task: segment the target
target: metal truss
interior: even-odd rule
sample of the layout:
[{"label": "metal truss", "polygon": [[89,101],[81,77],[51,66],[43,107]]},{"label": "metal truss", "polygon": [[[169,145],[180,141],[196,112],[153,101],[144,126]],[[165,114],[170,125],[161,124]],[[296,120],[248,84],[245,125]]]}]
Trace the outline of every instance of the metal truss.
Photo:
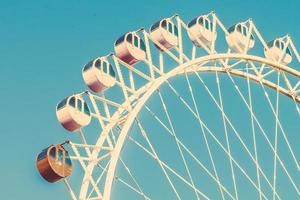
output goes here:
[{"label": "metal truss", "polygon": [[[196,41],[203,47],[205,54],[197,55],[198,48],[193,45],[191,53],[187,53],[184,48],[184,44],[183,35],[189,31],[187,24],[177,15],[175,15],[169,18],[174,21],[178,27],[179,45],[172,49],[167,49],[157,41],[153,39],[145,29],[140,29],[136,32],[144,39],[146,46],[147,58],[141,62],[140,66],[134,67],[123,62],[112,53],[107,56],[115,68],[117,73],[117,87],[119,90],[122,101],[118,102],[103,94],[95,94],[88,91],[78,94],[84,96],[90,103],[92,110],[91,114],[94,119],[98,121],[100,126],[99,133],[99,137],[93,145],[87,143],[83,129],[79,131],[81,143],[76,143],[70,142],[73,152],[71,159],[79,162],[84,172],[80,192],[76,195],[69,184],[65,179],[65,182],[72,199],[88,200],[109,200],[111,195],[111,190],[114,179],[122,182],[122,180],[115,176],[115,171],[117,164],[121,159],[120,155],[124,142],[128,137],[128,133],[131,126],[136,120],[137,115],[144,106],[146,101],[158,90],[161,85],[167,83],[172,77],[189,74],[214,73],[218,72],[240,77],[257,82],[291,98],[294,102],[299,113],[298,103],[300,102],[300,71],[296,68],[300,66],[291,67],[283,65],[279,61],[275,62],[267,59],[259,55],[251,55],[246,47],[240,54],[232,53],[229,48],[226,52],[218,52],[214,41],[211,46],[207,46],[200,41]],[[268,49],[267,44],[251,19],[244,22],[249,27],[248,41],[252,33],[257,38],[256,42],[256,46],[260,45],[263,48]],[[214,12],[210,12],[207,16],[212,20],[213,32],[218,32],[218,35],[229,35],[228,31]],[[285,49],[290,47],[295,58],[300,62],[300,56],[290,36],[287,35],[282,38],[286,41]],[[170,58],[177,64],[171,70],[167,70],[165,63],[166,56]],[[123,181],[125,185],[139,193],[145,199],[150,199],[140,190]],[[274,74],[282,77],[284,81],[280,84],[271,78]],[[206,198],[204,194],[195,188],[195,194],[202,198]],[[154,63],[153,52],[155,51],[158,56],[157,67]],[[95,167],[100,168],[102,173],[97,175],[93,173]],[[105,181],[104,187],[99,186],[99,181]],[[114,129],[118,129],[120,133],[118,135],[114,134]],[[237,199],[237,194],[230,194],[233,199]],[[220,184],[220,190],[226,193],[222,185]],[[159,162],[163,169],[165,169],[164,163]],[[226,147],[227,151],[230,155],[230,147]],[[154,45],[158,46],[162,51],[157,50]],[[278,197],[276,191],[274,191],[274,196]],[[294,157],[296,164],[298,164],[298,160]],[[225,122],[227,117],[223,115]],[[264,199],[262,194],[260,199]],[[81,155],[83,151],[85,155]]]}]

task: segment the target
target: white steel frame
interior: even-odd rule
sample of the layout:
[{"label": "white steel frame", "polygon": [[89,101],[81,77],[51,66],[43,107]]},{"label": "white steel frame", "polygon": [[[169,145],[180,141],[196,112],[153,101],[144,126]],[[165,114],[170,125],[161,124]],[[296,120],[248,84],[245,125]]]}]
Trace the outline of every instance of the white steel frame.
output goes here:
[{"label": "white steel frame", "polygon": [[[151,38],[149,33],[142,28],[136,32],[143,35],[146,46],[147,58],[143,61],[149,68],[149,73],[147,74],[125,63],[112,54],[106,56],[112,59],[117,73],[117,84],[121,89],[124,96],[124,103],[118,103],[111,100],[103,95],[95,94],[87,91],[78,95],[87,95],[92,105],[94,112],[91,113],[92,117],[98,120],[102,129],[98,139],[94,145],[87,144],[83,131],[80,129],[80,136],[83,144],[70,143],[75,155],[71,157],[74,160],[78,160],[85,172],[82,183],[80,193],[76,196],[66,178],[65,183],[73,200],[78,199],[82,200],[91,199],[109,200],[114,179],[122,180],[115,177],[115,171],[118,161],[121,160],[120,153],[131,126],[136,120],[138,114],[152,94],[157,91],[162,84],[168,83],[168,80],[175,76],[184,75],[191,73],[216,73],[216,75],[220,72],[225,74],[237,76],[254,81],[262,85],[262,87],[267,86],[282,94],[291,98],[295,103],[298,113],[299,113],[298,103],[300,103],[300,98],[299,94],[300,90],[300,71],[295,69],[267,59],[259,56],[251,55],[247,54],[248,48],[244,49],[242,54],[231,53],[229,49],[226,53],[216,53],[214,41],[210,47],[206,46],[200,41],[197,42],[202,45],[207,54],[198,58],[196,54],[197,48],[193,47],[191,58],[184,54],[182,38],[182,30],[189,31],[186,24],[177,14],[169,18],[177,21],[179,40],[179,45],[172,50],[168,50],[158,42]],[[255,42],[260,42],[264,48],[269,48],[251,19],[245,21],[249,28],[248,40],[250,40],[250,35],[253,34],[259,39]],[[225,35],[229,34],[225,27],[213,11],[207,15],[213,21],[213,30],[218,30],[223,31]],[[159,52],[159,66],[155,66],[152,61],[150,42],[160,47],[165,53]],[[291,38],[288,35],[283,38],[286,40],[286,48],[290,47],[298,62],[300,62],[300,56]],[[179,65],[170,71],[166,71],[164,65],[164,55],[172,58]],[[284,76],[284,84],[279,86],[278,82],[273,82],[267,78],[273,73]],[[103,168],[103,173],[96,181],[91,174],[96,166]],[[134,82],[134,76],[138,76],[146,81],[142,87],[137,88]],[[121,65],[125,67],[129,72],[129,77],[130,83],[126,84],[121,69]],[[120,133],[117,139],[113,133],[113,127],[120,127]],[[101,178],[105,178],[105,184],[104,188],[99,188],[97,184]],[[91,196],[88,191],[90,185],[97,194],[96,198]],[[129,185],[126,185],[140,194],[146,199],[150,199],[140,190],[137,190]],[[247,70],[235,68],[241,63],[245,63],[248,67]],[[280,162],[275,149],[274,151],[274,162],[275,168],[277,162]],[[222,98],[215,101],[221,110],[223,109]],[[83,148],[88,156],[81,156],[77,148]],[[96,102],[102,103],[105,112],[101,113]],[[218,63],[221,66],[210,66],[206,64],[211,62]],[[288,77],[292,77],[298,80],[296,84],[293,84]],[[104,168],[101,163],[105,159],[110,159]],[[233,59],[239,60],[229,66],[228,61]],[[115,108],[115,112],[110,114],[109,105]],[[225,132],[226,132],[226,115],[223,116]],[[273,199],[279,198],[274,188]],[[275,117],[278,110],[278,105],[273,109]],[[281,126],[277,117],[276,128]],[[228,145],[225,149],[230,155],[230,148]],[[195,190],[196,195],[206,196]],[[295,164],[299,166],[298,161],[294,155]],[[276,185],[276,173],[272,184]],[[233,194],[232,198],[237,200],[237,194]],[[255,120],[253,114],[251,114],[252,123]],[[251,112],[251,100],[248,107]],[[258,170],[258,175],[264,176]],[[263,193],[259,199],[264,199]],[[127,165],[121,161],[123,165]]]}]

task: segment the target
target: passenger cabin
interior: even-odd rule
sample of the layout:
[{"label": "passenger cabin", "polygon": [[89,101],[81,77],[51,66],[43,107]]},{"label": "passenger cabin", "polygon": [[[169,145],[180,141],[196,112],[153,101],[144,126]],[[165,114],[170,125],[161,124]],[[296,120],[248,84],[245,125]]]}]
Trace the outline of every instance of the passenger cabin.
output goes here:
[{"label": "passenger cabin", "polygon": [[203,16],[199,16],[190,21],[188,25],[189,30],[188,33],[189,38],[191,39],[195,46],[200,47],[202,47],[199,41],[201,41],[205,46],[210,47],[212,43],[216,40],[217,36],[217,32],[215,31],[214,33],[213,29],[213,25],[209,18],[205,15]]},{"label": "passenger cabin", "polygon": [[82,72],[84,81],[89,88],[94,92],[98,92],[96,93],[102,92],[106,89],[111,87],[115,85],[116,79],[115,72],[112,66],[104,57],[100,57],[89,62],[84,66]]},{"label": "passenger cabin", "polygon": [[56,113],[58,120],[62,125],[63,127],[69,131],[75,131],[89,124],[91,120],[90,110],[88,106],[84,100],[83,101],[82,97],[73,95],[64,99],[57,105],[56,109]]},{"label": "passenger cabin", "polygon": [[229,34],[226,36],[226,40],[228,44],[229,48],[235,52],[239,53],[243,53],[245,49],[246,48],[250,49],[254,47],[255,42],[254,38],[252,34],[250,36],[250,42],[248,39],[249,30],[245,23],[239,23],[234,25],[228,29]]},{"label": "passenger cabin", "polygon": [[289,47],[286,47],[286,43],[280,38],[276,39],[271,41],[267,44],[269,49],[264,48],[264,53],[266,58],[276,62],[279,62],[285,65],[290,63],[292,60],[292,55],[290,50]]},{"label": "passenger cabin", "polygon": [[58,144],[59,145],[52,145],[42,151],[38,156],[36,162],[37,168],[41,176],[47,181],[51,183],[57,182],[58,181],[71,175],[72,169],[72,163],[68,153],[64,148],[62,145]]},{"label": "passenger cabin", "polygon": [[115,46],[115,50],[117,57],[126,63],[130,65],[132,65],[146,58],[146,50],[144,41],[134,32],[129,32],[120,37],[115,43],[114,48]]},{"label": "passenger cabin", "polygon": [[[178,45],[178,29],[176,25],[169,19],[165,18],[153,24],[150,29],[150,35],[153,40],[157,42],[165,48],[168,49],[172,48]],[[160,48],[156,43],[156,47],[160,50],[162,50],[162,48]]]}]

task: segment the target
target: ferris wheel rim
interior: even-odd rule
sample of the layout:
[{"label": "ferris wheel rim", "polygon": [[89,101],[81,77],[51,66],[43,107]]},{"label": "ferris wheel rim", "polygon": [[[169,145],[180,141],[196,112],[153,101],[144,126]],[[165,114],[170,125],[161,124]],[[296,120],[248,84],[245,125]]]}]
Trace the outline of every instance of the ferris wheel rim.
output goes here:
[{"label": "ferris wheel rim", "polygon": [[[143,95],[137,98],[140,100],[130,112],[131,112],[125,122],[111,154],[110,162],[105,180],[103,195],[103,200],[109,200],[116,167],[117,165],[119,156],[129,130],[135,118],[146,102],[158,88],[168,80],[173,77],[181,75],[187,72],[186,69],[207,61],[214,61],[226,59],[236,59],[256,62],[267,65],[291,74],[297,77],[300,77],[300,72],[292,68],[282,64],[274,62],[262,57],[248,54],[230,53],[225,53],[221,54],[217,54],[202,56],[176,66],[175,68],[150,82],[146,83],[143,87],[139,88],[136,92]],[[280,93],[293,99],[298,103],[300,102],[300,97],[272,82],[256,75],[250,74],[237,69],[232,69],[228,70],[223,67],[198,67],[195,71],[203,73],[208,72],[229,72],[230,74],[244,78],[248,78],[253,81],[259,82],[273,89],[277,88]],[[100,135],[104,136],[106,137],[111,129],[116,125],[117,121],[112,120],[105,128]],[[80,191],[80,198],[86,198],[87,190],[89,183],[88,181],[83,182]],[[92,172],[95,165],[91,162],[87,168],[83,180],[86,180],[86,176],[89,176]],[[129,103],[125,100],[123,103],[124,107],[121,107],[112,115],[112,119],[119,119],[118,113]],[[95,148],[91,155],[96,155],[100,152]],[[104,144],[99,144],[100,136],[95,145],[97,146],[101,146]],[[146,90],[146,93],[141,91]],[[130,97],[134,96],[133,93]]]}]

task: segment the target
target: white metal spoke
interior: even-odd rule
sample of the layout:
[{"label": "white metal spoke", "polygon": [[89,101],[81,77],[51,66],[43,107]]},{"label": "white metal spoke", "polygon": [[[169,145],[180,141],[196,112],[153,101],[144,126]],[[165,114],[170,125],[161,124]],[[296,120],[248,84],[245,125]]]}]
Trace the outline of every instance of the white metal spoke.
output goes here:
[{"label": "white metal spoke", "polygon": [[[280,122],[277,109],[275,111],[275,109],[266,90],[264,85],[260,82],[260,84],[263,90],[265,96],[272,111],[276,121],[276,130],[279,127],[283,135],[285,141],[292,156],[296,166],[299,166],[298,161],[292,148],[287,137],[287,135],[285,131],[282,126],[281,122]],[[281,72],[279,70],[277,80],[278,84],[276,85],[279,85],[280,75]],[[276,108],[278,103],[277,99],[280,97],[276,97]],[[254,68],[256,66],[252,63],[251,63]],[[279,95],[277,89],[277,96]],[[286,81],[286,76],[284,76],[284,77]],[[232,80],[233,80],[232,76],[231,79]],[[300,196],[299,192],[298,193]]]},{"label": "white metal spoke", "polygon": [[[298,105],[298,101],[297,103],[296,98],[294,95],[292,98],[296,108],[296,110],[300,117],[300,109]],[[295,95],[299,95],[298,94],[300,91],[300,90],[299,90],[295,92]],[[300,81],[299,80],[299,82],[300,82]]]},{"label": "white metal spoke", "polygon": [[[254,163],[257,165],[257,164],[250,151],[245,143],[240,136],[240,135],[235,128],[231,122],[228,118],[225,112],[224,115],[224,116],[227,122],[230,126],[234,132],[240,142]],[[166,82],[183,103],[193,114],[197,119],[197,116],[188,104],[179,94],[172,85],[171,86],[169,82]],[[209,94],[214,101],[217,106],[220,110],[222,112],[224,112],[221,108],[219,104],[217,102],[215,98],[211,93],[207,86],[204,83],[202,79],[196,71],[195,72],[200,81],[202,82],[206,89]],[[259,169],[265,179],[272,190],[274,190],[272,187],[272,185],[260,167],[259,168]],[[204,126],[212,136],[215,140],[217,142],[221,144],[216,138],[213,133],[209,130],[205,124],[206,123],[200,122],[205,125]],[[255,187],[258,189],[256,185],[254,184],[252,180],[251,180]],[[280,199],[280,198],[277,194],[276,196]],[[227,150],[225,149],[226,150],[222,149],[227,152]],[[271,143],[272,149],[273,147]],[[222,144],[222,148],[224,148],[223,146]],[[246,175],[248,176],[247,173]],[[199,120],[201,121],[201,119]],[[274,152],[274,149],[273,150]]]},{"label": "white metal spoke", "polygon": [[[281,130],[281,132],[290,152],[297,168],[299,164],[296,157],[289,142],[286,134],[282,126],[280,120],[279,122],[278,116],[275,111],[268,94],[267,93],[263,85],[261,84],[265,93],[265,95],[267,98],[270,106],[274,115],[275,115],[276,121],[276,122],[278,126]],[[300,197],[300,192],[298,188],[288,171],[284,165],[283,166],[284,170],[289,178],[291,182]],[[276,158],[278,157],[277,151],[274,148],[275,155],[277,155]],[[279,160],[281,164],[281,162],[283,161]]]},{"label": "white metal spoke", "polygon": [[[223,111],[222,113],[222,117],[224,130],[226,140],[227,150],[231,156],[231,151],[230,144],[228,136],[227,126],[226,122]],[[238,194],[236,182],[234,170],[234,169],[231,158],[230,161],[230,165],[232,178],[235,194],[235,198],[238,199]],[[216,72],[216,79],[218,90],[219,102],[222,110],[224,110],[223,105],[222,95],[221,90],[220,82],[218,74],[218,72]],[[259,189],[260,191],[260,185],[258,185]]]},{"label": "white metal spoke", "polygon": [[184,164],[185,168],[187,172],[191,183],[194,189],[195,194],[197,199],[199,200],[199,197],[195,187],[195,185],[192,177],[188,166],[186,160],[184,156],[181,148],[178,142],[177,135],[174,128],[173,124],[170,117],[169,112],[166,105],[164,100],[160,91],[158,90],[159,97],[168,120],[170,126],[172,131],[172,135],[173,135],[176,142],[177,147],[179,151],[181,158]]},{"label": "white metal spoke", "polygon": [[[280,129],[283,135],[285,141],[291,154],[296,165],[297,166],[299,165],[298,161],[292,148],[288,140],[287,135],[284,129],[283,128],[281,123],[279,119],[278,113],[277,109],[275,112],[274,106],[272,104],[268,94],[267,93],[263,84],[260,84],[264,92],[264,94],[266,97],[273,113],[275,117],[276,123],[276,127],[278,126]],[[280,76],[279,78],[278,76],[278,82],[279,80]],[[278,103],[277,100],[276,102]],[[276,106],[277,108],[277,103]],[[279,71],[278,73],[280,73]],[[278,93],[277,95],[279,95]],[[278,75],[279,77],[279,74]]]},{"label": "white metal spoke", "polygon": [[165,169],[156,152],[154,149],[154,148],[149,139],[145,131],[138,120],[136,118],[136,121],[140,130],[142,135],[147,142],[149,146],[151,149],[151,150],[155,156],[155,157],[159,164],[167,179],[167,180],[175,194],[177,199],[181,200],[181,199],[174,185]]},{"label": "white metal spoke", "polygon": [[199,116],[198,106],[195,100],[193,91],[188,78],[186,74],[185,75],[186,79],[188,84],[189,90],[190,93],[193,101],[194,107],[196,111],[198,122],[201,128],[202,134],[205,141],[206,147],[209,154],[210,160],[212,164],[215,176],[216,177],[219,184],[218,184],[222,199],[224,200],[225,199],[222,188],[221,189],[219,177],[216,169],[215,164],[211,151],[210,146],[209,146],[205,131],[204,130],[202,123],[200,123]]},{"label": "white metal spoke", "polygon": [[138,183],[136,179],[133,175],[128,167],[122,159],[120,156],[120,160],[122,164],[133,181],[134,183],[137,187],[139,192],[144,198],[145,199],[149,199],[145,194]]},{"label": "white metal spoke", "polygon": [[[261,188],[260,172],[259,169],[259,163],[257,151],[256,135],[256,131],[255,129],[253,116],[250,113],[251,121],[251,125],[253,141],[254,150],[254,154],[257,165],[256,166],[256,171],[257,181],[259,189],[259,198],[260,200],[262,199]],[[247,78],[247,83],[248,97],[249,105],[251,112],[253,112],[252,103],[252,98],[251,87],[249,78]],[[248,72],[248,62],[246,67],[247,69],[247,74]],[[275,192],[274,193],[275,195]]]},{"label": "white metal spoke", "polygon": [[133,142],[133,143],[139,147],[150,156],[154,159],[161,163],[162,166],[167,169],[180,179],[186,184],[193,189],[195,189],[199,195],[200,194],[203,198],[207,199],[210,199],[202,192],[197,188],[193,188],[192,184],[189,182],[177,172],[168,165],[163,161],[158,158],[155,154],[151,152],[145,147],[140,143],[134,139],[132,137],[128,136],[128,139]]},{"label": "white metal spoke", "polygon": [[147,200],[150,200],[150,198],[148,197],[143,193],[139,190],[134,187],[126,182],[124,180],[117,177],[114,178],[119,181],[132,190],[140,195],[142,195],[140,196]]},{"label": "white metal spoke", "polygon": [[[234,163],[238,168],[245,176],[256,189],[258,190],[258,188],[254,182],[245,171],[239,164],[232,156],[227,150],[215,136],[215,135],[200,118],[200,121],[204,127],[216,142],[222,149],[226,154]],[[218,185],[219,183],[212,173],[206,168],[204,164],[201,163],[201,162],[180,140],[178,140],[179,144],[183,147],[196,162]],[[167,127],[157,115],[152,111],[150,109],[148,106],[145,106],[145,107],[149,112],[158,122],[160,124],[166,129],[168,133],[172,135],[172,134],[171,130]],[[235,199],[228,191],[223,185],[221,185],[222,189],[233,199]],[[266,197],[262,191],[263,198],[266,199]],[[265,179],[266,177],[263,173],[264,177]]]},{"label": "white metal spoke", "polygon": [[[119,159],[121,162],[126,171],[129,175],[138,189],[139,193],[143,195],[142,196],[145,198],[143,199],[149,199],[144,193],[137,181],[135,177],[133,175],[131,171],[124,161],[123,160],[121,156],[120,155]],[[114,136],[114,132],[113,130],[111,131],[113,138],[114,144],[116,144],[115,135]]]},{"label": "white metal spoke", "polygon": [[[96,181],[96,185],[98,185],[101,180],[106,172],[107,168],[109,164],[109,161],[104,168],[100,168],[103,170],[102,171],[100,175],[97,179]],[[88,200],[89,199],[95,190],[93,187],[88,196]]]},{"label": "white metal spoke", "polygon": [[[260,122],[258,120],[251,109],[250,108],[244,96],[241,92],[239,88],[236,84],[234,80],[230,74],[228,73],[227,73],[230,78],[230,79],[235,86],[235,88],[239,94],[246,105],[248,109],[253,117],[258,126],[263,134],[263,135],[267,141],[270,147],[276,156],[276,157],[287,175],[289,179],[296,191],[297,191],[298,195],[300,195],[300,194],[296,185],[291,176],[287,170],[284,164],[277,153],[276,152],[273,146],[264,130],[261,126]],[[280,121],[279,123],[278,122],[280,128]]]},{"label": "white metal spoke", "polygon": [[[276,154],[279,154],[277,153],[278,137],[278,120],[275,119],[275,132],[274,147],[275,151],[274,155],[274,159],[273,176],[273,186],[275,192],[276,189],[276,185],[277,169],[277,161]],[[276,116],[278,116],[279,108],[279,92],[277,89],[276,94]],[[277,76],[277,85],[279,85],[280,81],[280,74],[278,71]],[[273,194],[273,200],[275,200],[275,193],[274,191]]]},{"label": "white metal spoke", "polygon": [[[140,189],[141,188],[136,188],[121,178],[117,176],[114,176],[114,180],[118,181],[125,185],[127,187],[138,194],[146,200],[150,200],[150,198],[143,193]],[[102,170],[102,171],[96,182],[97,185],[103,177],[106,172],[107,174],[107,169],[109,165],[110,162],[108,162],[105,167],[103,167],[99,164],[96,165]],[[87,199],[91,199],[90,197],[92,194],[94,190],[94,189],[93,187],[89,194]]]}]

